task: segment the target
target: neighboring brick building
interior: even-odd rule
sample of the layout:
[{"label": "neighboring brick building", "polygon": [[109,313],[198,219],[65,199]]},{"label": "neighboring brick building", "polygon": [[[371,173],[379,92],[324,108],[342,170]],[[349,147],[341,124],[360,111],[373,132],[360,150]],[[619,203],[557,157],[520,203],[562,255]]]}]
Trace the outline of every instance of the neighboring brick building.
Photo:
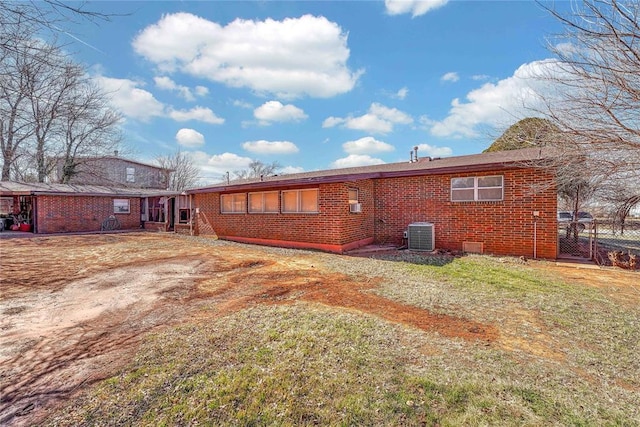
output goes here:
[{"label": "neighboring brick building", "polygon": [[[125,230],[139,229],[144,226],[147,218],[147,201],[153,197],[163,197],[167,200],[175,199],[172,191],[119,188],[98,186],[34,183],[21,183],[0,181],[0,201],[3,208],[0,214],[7,221],[12,222],[18,218],[28,226],[29,231],[42,234],[55,233],[101,231],[105,226],[110,228],[110,220],[117,219],[118,229]],[[166,210],[163,214],[163,229],[172,229],[174,216]],[[168,209],[172,205],[167,203],[162,209]]]},{"label": "neighboring brick building", "polygon": [[535,148],[438,159],[423,158],[418,161],[269,177],[252,182],[239,182],[190,190],[197,234],[217,234],[220,238],[244,242],[290,247],[319,249],[338,253],[370,243],[404,245],[424,228],[434,236],[436,248],[544,258],[557,258],[557,196],[552,171],[534,166],[533,161],[541,160],[542,150]]},{"label": "neighboring brick building", "polygon": [[[79,158],[72,177],[68,184],[85,185],[114,186],[130,188],[159,189],[166,189],[169,181],[169,171],[159,167],[120,157],[116,155],[91,158]],[[53,172],[50,177],[50,181],[57,183],[62,181],[64,163],[63,159],[59,159]]]}]

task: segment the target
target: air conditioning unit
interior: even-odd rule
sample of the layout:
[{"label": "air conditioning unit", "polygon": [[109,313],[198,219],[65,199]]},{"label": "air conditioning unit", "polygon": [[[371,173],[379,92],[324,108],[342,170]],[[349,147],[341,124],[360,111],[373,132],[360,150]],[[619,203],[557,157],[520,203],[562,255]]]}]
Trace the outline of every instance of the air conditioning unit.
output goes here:
[{"label": "air conditioning unit", "polygon": [[350,212],[353,213],[359,213],[362,211],[362,207],[360,203],[350,203]]},{"label": "air conditioning unit", "polygon": [[408,236],[408,249],[413,250],[433,251],[435,248],[435,239],[434,224],[426,222],[417,222],[415,223],[409,224],[407,232]]}]

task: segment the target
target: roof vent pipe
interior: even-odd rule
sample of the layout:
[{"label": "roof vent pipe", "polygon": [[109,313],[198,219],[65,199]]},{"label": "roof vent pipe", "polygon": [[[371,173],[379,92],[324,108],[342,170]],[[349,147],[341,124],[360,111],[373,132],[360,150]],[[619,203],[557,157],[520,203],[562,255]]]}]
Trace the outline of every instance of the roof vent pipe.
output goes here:
[{"label": "roof vent pipe", "polygon": [[410,163],[413,163],[414,162],[413,155],[413,151],[410,151]]},{"label": "roof vent pipe", "polygon": [[418,160],[418,146],[414,146],[415,158],[416,163]]}]

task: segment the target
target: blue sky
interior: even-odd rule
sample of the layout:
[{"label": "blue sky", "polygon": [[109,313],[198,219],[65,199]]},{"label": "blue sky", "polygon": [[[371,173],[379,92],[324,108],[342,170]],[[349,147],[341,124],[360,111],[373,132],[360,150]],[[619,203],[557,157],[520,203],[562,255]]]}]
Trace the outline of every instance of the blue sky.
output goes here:
[{"label": "blue sky", "polygon": [[409,150],[418,145],[420,155],[447,156],[480,153],[509,125],[530,114],[521,109],[530,92],[531,75],[548,65],[550,55],[545,47],[546,37],[562,30],[557,22],[534,1],[451,1],[441,0],[426,2],[343,1],[177,2],[89,2],[89,8],[114,15],[109,22],[86,22],[70,27],[75,58],[89,67],[91,75],[111,94],[114,106],[122,111],[124,143],[132,157],[149,163],[155,156],[180,150],[190,153],[202,171],[202,183],[218,182],[226,171],[243,170],[252,159],[279,163],[285,173],[409,160]]}]

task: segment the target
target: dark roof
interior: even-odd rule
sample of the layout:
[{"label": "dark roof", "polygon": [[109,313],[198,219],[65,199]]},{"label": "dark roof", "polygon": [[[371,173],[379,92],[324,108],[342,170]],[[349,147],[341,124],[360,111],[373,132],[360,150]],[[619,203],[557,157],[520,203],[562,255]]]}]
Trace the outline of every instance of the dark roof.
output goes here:
[{"label": "dark roof", "polygon": [[155,196],[176,195],[176,191],[152,189],[126,188],[91,185],[60,184],[38,183],[24,183],[9,181],[0,181],[0,194],[5,195],[72,195],[95,196],[105,196],[142,197]]},{"label": "dark roof", "polygon": [[542,160],[551,156],[551,152],[544,148],[535,147],[516,150],[504,151],[443,158],[432,158],[425,157],[413,162],[402,162],[349,168],[325,170],[276,176],[269,176],[262,179],[240,180],[187,190],[188,193],[218,192],[235,190],[267,188],[275,186],[312,184],[349,181],[363,179],[369,179],[451,173],[496,170],[528,165],[535,161]]},{"label": "dark roof", "polygon": [[[108,156],[88,157],[80,157],[76,158],[77,161],[89,163],[94,162],[98,162],[108,160],[114,160],[126,163],[139,165],[160,170],[163,170],[164,168],[160,166],[126,158],[118,156],[112,155],[106,155]],[[63,157],[59,157],[55,159],[58,162],[65,160]],[[169,169],[170,171],[174,171],[173,169]]]}]

